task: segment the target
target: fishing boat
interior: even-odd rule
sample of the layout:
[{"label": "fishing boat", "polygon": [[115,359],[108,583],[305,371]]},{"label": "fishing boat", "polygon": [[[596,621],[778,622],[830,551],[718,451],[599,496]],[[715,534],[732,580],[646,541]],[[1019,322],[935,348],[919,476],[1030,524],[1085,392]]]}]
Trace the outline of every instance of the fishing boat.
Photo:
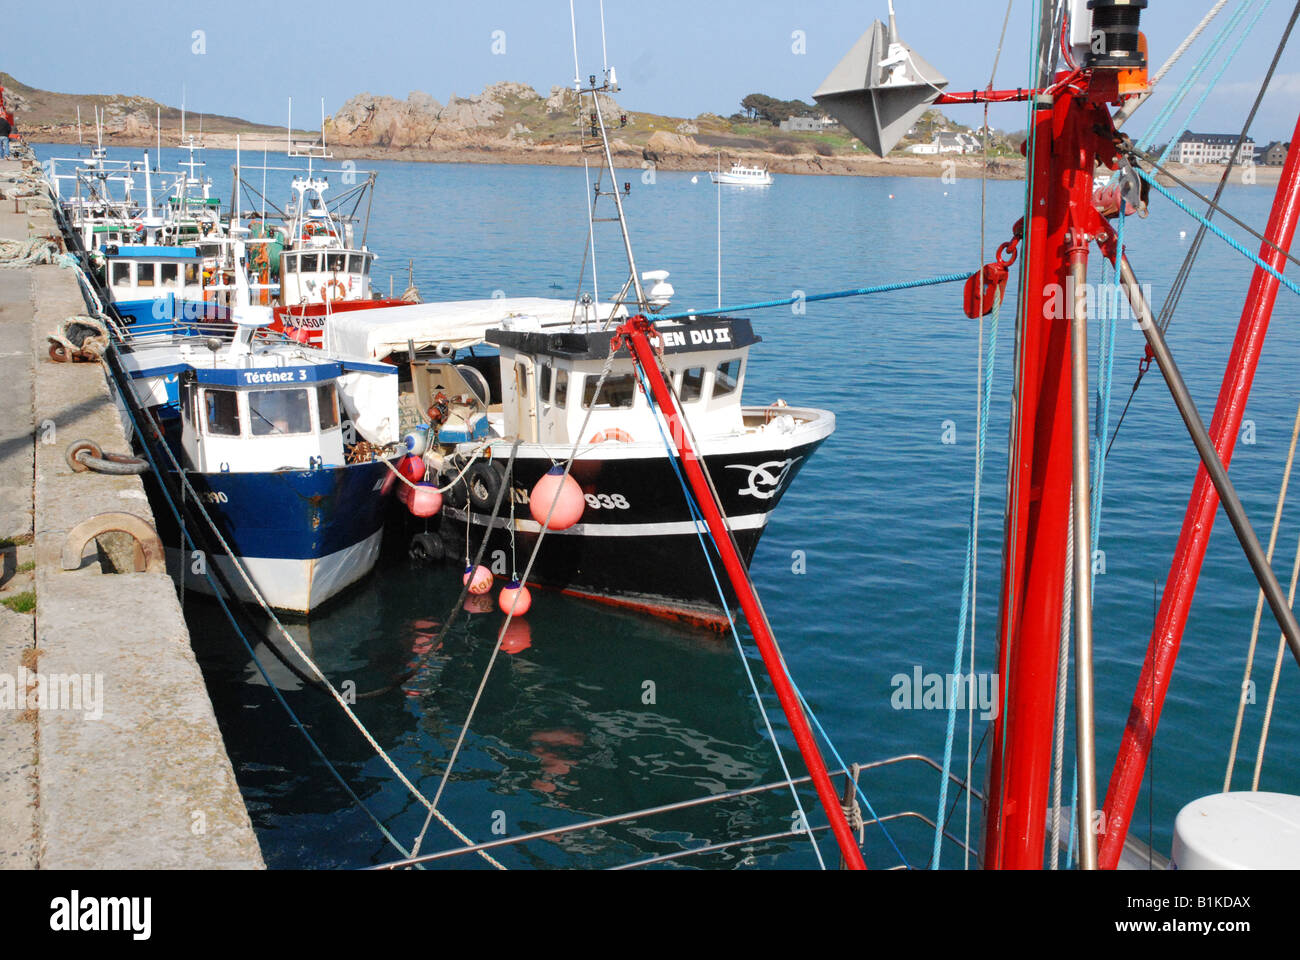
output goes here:
[{"label": "fishing boat", "polygon": [[709,171],[713,184],[724,185],[753,186],[767,186],[773,184],[773,177],[766,167],[755,166],[748,166],[737,160],[728,172],[716,171]]},{"label": "fishing boat", "polygon": [[[246,283],[240,281],[232,324],[139,323],[116,331],[113,359],[130,391],[119,400],[159,427],[136,433],[158,471],[155,480],[171,488],[179,503],[198,501],[207,512],[203,521],[191,520],[190,529],[205,534],[207,549],[228,592],[243,599],[259,599],[272,608],[306,616],[372,571],[383,537],[384,502],[392,487],[391,447],[398,438],[397,371],[393,366],[356,362],[262,333],[270,321],[270,309],[248,305]],[[183,559],[180,531],[163,515],[161,533],[170,544],[176,569],[199,589],[208,589],[205,575]]]},{"label": "fishing boat", "polygon": [[[487,535],[489,556],[498,558],[500,575],[509,574],[504,558],[529,555],[538,539],[547,504],[530,502],[538,485],[564,453],[575,450],[571,472],[582,492],[581,520],[568,528],[548,531],[528,582],[579,597],[718,628],[728,619],[701,552],[697,523],[683,494],[655,407],[641,389],[628,348],[610,352],[611,334],[604,323],[543,325],[534,318],[518,318],[507,326],[487,331],[485,341],[499,351],[490,380],[477,381],[452,361],[421,363],[412,372],[416,395],[431,402],[427,457],[445,495],[441,526],[447,555],[463,553],[466,523],[475,545]],[[728,317],[684,318],[658,323],[665,369],[690,420],[702,457],[715,480],[740,554],[748,564],[771,516],[810,457],[835,428],[835,417],[828,411],[784,405],[746,406],[742,401],[749,351],[760,340],[747,320]],[[503,486],[512,509],[493,511]]]},{"label": "fishing boat", "polygon": [[[748,320],[714,311],[667,312],[675,292],[664,270],[637,271],[619,188],[602,189],[603,178],[595,188],[588,227],[605,219],[621,225],[629,271],[610,302],[580,291],[573,300],[529,299],[447,302],[334,316],[322,341],[345,354],[402,364],[404,428],[410,453],[423,459],[410,479],[434,484],[444,498],[435,521],[424,520],[411,540],[412,556],[471,560],[466,544],[485,544],[497,577],[517,579],[517,557],[530,556],[526,580],[570,595],[719,629],[728,625],[735,594],[719,593],[701,547],[699,522],[683,490],[664,412],[645,392],[628,346],[611,346],[619,326],[647,315],[657,326],[663,370],[691,424],[698,454],[716,486],[742,563],[748,564],[771,517],[810,458],[836,427],[830,411],[788,405],[778,397],[761,406],[743,403],[750,349],[761,342]],[[573,521],[563,529],[548,525],[546,505],[534,498],[556,464],[569,461],[578,493]],[[617,185],[607,133],[599,124],[592,145],[605,155],[601,175]],[[597,88],[593,77],[592,98],[613,87],[610,79]],[[597,204],[613,205],[610,217],[598,217]]]}]

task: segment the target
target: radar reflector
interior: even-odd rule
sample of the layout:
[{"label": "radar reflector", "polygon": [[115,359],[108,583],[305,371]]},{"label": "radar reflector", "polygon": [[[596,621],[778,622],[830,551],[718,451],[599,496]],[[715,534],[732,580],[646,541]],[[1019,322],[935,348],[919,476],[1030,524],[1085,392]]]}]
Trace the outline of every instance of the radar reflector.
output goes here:
[{"label": "radar reflector", "polygon": [[887,155],[949,83],[946,78],[899,39],[891,0],[889,26],[876,20],[834,69],[813,95],[817,102],[878,155]]}]

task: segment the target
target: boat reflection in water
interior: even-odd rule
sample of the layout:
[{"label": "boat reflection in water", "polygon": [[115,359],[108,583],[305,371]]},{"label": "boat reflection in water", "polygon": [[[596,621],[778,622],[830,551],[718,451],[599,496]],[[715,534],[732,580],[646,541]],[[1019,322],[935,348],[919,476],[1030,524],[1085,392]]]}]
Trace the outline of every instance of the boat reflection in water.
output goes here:
[{"label": "boat reflection in water", "polygon": [[[439,808],[475,841],[522,833],[770,782],[782,777],[731,644],[710,633],[588,604],[550,592],[539,592],[528,617],[511,624]],[[500,611],[460,615],[439,644],[437,635],[460,590],[459,576],[438,577],[390,555],[371,586],[341,599],[309,623],[285,622],[285,628],[341,693],[355,695],[354,712],[427,797],[435,793],[504,621]],[[269,866],[277,867],[359,867],[396,859],[396,853],[320,762],[269,691],[266,680],[241,645],[232,642],[209,598],[190,596],[185,607],[226,742]],[[715,841],[767,833],[790,822],[791,796],[783,793],[743,798],[498,851],[507,867],[605,867]],[[252,641],[266,674],[352,788],[397,837],[408,844],[423,824],[426,809],[404,789],[273,626],[266,622]],[[793,867],[812,858],[806,841],[763,847]],[[740,848],[685,863],[713,867],[739,864],[749,852]],[[455,847],[459,843],[435,822],[422,846],[425,852]],[[451,858],[438,866],[479,869],[487,864],[472,855]]]}]

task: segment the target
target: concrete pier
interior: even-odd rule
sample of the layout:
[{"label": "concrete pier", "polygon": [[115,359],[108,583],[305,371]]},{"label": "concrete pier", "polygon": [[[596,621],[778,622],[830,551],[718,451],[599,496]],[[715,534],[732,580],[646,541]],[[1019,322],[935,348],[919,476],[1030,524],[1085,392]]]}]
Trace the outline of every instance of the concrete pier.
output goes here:
[{"label": "concrete pier", "polygon": [[[46,338],[68,317],[88,312],[74,271],[53,265],[0,269],[0,406],[7,414],[0,426],[0,701],[0,867],[56,869],[259,868],[265,866],[192,648],[173,582],[165,573],[105,572],[104,552],[117,553],[111,543],[90,541],[78,570],[62,570],[61,555],[70,528],[89,517],[106,512],[128,512],[152,524],[154,518],[139,477],[72,472],[63,451],[73,440],[91,439],[107,452],[131,452],[102,364],[51,362]],[[57,233],[50,212],[20,200],[0,200],[0,239],[19,240]],[[18,172],[17,161],[0,162],[0,177]],[[38,689],[46,698],[32,709]]]}]

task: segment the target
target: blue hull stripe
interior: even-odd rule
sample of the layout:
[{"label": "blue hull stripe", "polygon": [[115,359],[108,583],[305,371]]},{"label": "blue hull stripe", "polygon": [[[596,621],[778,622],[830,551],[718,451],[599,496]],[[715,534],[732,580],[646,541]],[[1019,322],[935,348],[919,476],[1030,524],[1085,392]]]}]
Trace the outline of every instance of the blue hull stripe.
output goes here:
[{"label": "blue hull stripe", "polygon": [[381,461],[305,472],[189,474],[193,486],[203,495],[208,511],[237,556],[288,559],[318,559],[359,543],[383,528],[383,499],[378,492],[389,470]]}]

